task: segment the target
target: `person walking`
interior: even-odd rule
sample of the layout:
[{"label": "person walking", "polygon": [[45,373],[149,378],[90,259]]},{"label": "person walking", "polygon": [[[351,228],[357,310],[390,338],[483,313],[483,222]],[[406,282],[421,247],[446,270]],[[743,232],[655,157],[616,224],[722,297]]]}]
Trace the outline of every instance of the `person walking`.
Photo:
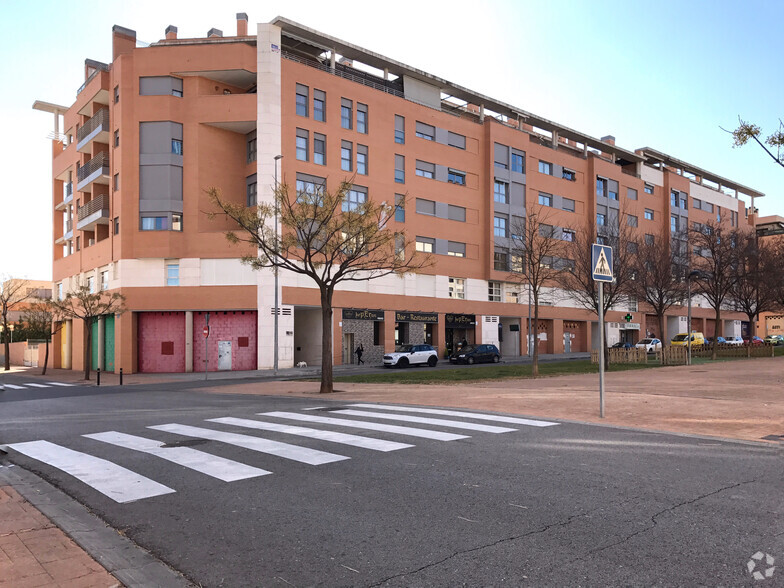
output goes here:
[{"label": "person walking", "polygon": [[359,364],[363,364],[365,363],[362,359],[363,351],[364,353],[363,345],[360,343],[355,352],[357,357],[357,362],[359,366]]}]

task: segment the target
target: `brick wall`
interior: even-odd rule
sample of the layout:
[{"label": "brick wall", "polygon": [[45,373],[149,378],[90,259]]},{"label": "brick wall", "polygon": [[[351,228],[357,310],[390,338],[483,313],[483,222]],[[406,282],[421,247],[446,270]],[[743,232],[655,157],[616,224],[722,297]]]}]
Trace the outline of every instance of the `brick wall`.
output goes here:
[{"label": "brick wall", "polygon": [[[232,370],[257,370],[257,311],[216,311],[210,313],[210,336],[207,342],[209,354],[209,362],[208,371],[218,371],[218,341],[231,341],[232,359]],[[199,312],[194,312],[193,321],[193,360],[194,371],[204,372],[205,343],[203,332],[205,324],[205,313]],[[240,339],[247,339],[247,346],[240,347]]]},{"label": "brick wall", "polygon": [[[370,364],[383,364],[384,345],[373,345],[374,321],[366,320],[343,320],[343,326],[342,330],[344,334],[350,333],[354,333],[354,349],[351,350],[352,354],[361,343],[364,349],[362,358],[365,363]],[[355,354],[350,358],[346,358],[345,363],[357,363]],[[381,325],[383,333],[383,321]]]},{"label": "brick wall", "polygon": [[185,312],[146,312],[138,314],[138,360],[139,372],[185,372]]}]

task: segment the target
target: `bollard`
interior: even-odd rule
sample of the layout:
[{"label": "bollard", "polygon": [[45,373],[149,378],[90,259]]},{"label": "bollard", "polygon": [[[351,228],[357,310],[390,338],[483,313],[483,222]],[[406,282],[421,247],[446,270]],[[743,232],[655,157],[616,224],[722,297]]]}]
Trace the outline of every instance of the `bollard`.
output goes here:
[{"label": "bollard", "polygon": [[119,375],[119,385],[122,386],[123,384],[123,368],[120,368]]},{"label": "bollard", "polygon": [[100,368],[98,368],[96,369],[97,379],[97,386],[100,386],[100,380],[101,372]]}]

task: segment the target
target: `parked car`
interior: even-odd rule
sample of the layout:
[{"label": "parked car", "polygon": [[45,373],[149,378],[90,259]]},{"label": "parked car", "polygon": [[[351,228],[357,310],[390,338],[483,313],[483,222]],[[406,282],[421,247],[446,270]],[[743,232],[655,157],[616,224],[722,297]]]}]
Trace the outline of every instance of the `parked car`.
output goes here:
[{"label": "parked car", "polygon": [[631,343],[627,342],[617,342],[611,346],[611,348],[615,348],[630,349],[634,347],[635,346]]},{"label": "parked car", "polygon": [[453,363],[464,363],[471,364],[485,362],[499,363],[501,357],[500,352],[496,346],[492,344],[482,344],[480,345],[469,345],[451,355],[449,361]]},{"label": "parked car", "polygon": [[427,365],[431,367],[436,366],[438,359],[438,352],[433,346],[425,344],[417,345],[404,345],[398,351],[383,355],[383,363],[385,367],[397,367],[404,368],[410,365]]},{"label": "parked car", "polygon": [[764,339],[764,343],[772,345],[784,345],[784,335],[774,334],[776,335],[769,335]]},{"label": "parked car", "polygon": [[651,353],[656,351],[661,350],[662,344],[659,338],[646,338],[641,340],[636,344],[636,348],[642,348],[646,350],[646,352]]},{"label": "parked car", "polygon": [[745,345],[751,345],[755,346],[764,344],[764,340],[758,336],[754,336],[750,338],[745,336],[743,340]]},{"label": "parked car", "polygon": [[742,337],[738,336],[729,336],[725,338],[725,340],[726,344],[739,346],[744,344],[744,341]]},{"label": "parked car", "polygon": [[[676,346],[687,346],[689,338],[689,333],[680,333],[675,336],[671,341],[671,345]],[[703,333],[699,332],[691,332],[691,346],[701,345],[705,345],[705,339]]]},{"label": "parked car", "polygon": [[[725,338],[718,335],[717,339],[717,343],[720,345],[726,344],[727,342]],[[712,339],[706,339],[705,341],[705,345],[710,346],[714,343]]]}]

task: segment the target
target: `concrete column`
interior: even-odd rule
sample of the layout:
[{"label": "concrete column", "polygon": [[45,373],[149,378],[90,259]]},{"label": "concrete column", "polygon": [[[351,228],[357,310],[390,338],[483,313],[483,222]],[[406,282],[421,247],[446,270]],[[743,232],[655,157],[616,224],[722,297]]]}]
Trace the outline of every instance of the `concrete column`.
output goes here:
[{"label": "concrete column", "polygon": [[185,343],[184,347],[185,351],[185,372],[193,372],[193,311],[186,311],[185,316]]},{"label": "concrete column", "polygon": [[65,342],[62,360],[62,369],[72,369],[72,360],[73,320],[66,320],[63,329],[63,335],[65,339]]},{"label": "concrete column", "polygon": [[564,341],[563,336],[564,332],[563,321],[562,319],[554,319],[553,322],[552,353],[564,353]]},{"label": "concrete column", "polygon": [[384,347],[384,353],[395,352],[395,311],[384,311],[383,335]]},{"label": "concrete column", "polygon": [[434,341],[434,346],[437,350],[439,359],[443,358],[446,350],[445,325],[445,313],[438,313],[438,322],[436,326]]},{"label": "concrete column", "polygon": [[98,340],[93,342],[93,345],[97,345],[97,362],[96,369],[100,368],[103,371],[105,371],[105,316],[100,316],[98,319]]}]

